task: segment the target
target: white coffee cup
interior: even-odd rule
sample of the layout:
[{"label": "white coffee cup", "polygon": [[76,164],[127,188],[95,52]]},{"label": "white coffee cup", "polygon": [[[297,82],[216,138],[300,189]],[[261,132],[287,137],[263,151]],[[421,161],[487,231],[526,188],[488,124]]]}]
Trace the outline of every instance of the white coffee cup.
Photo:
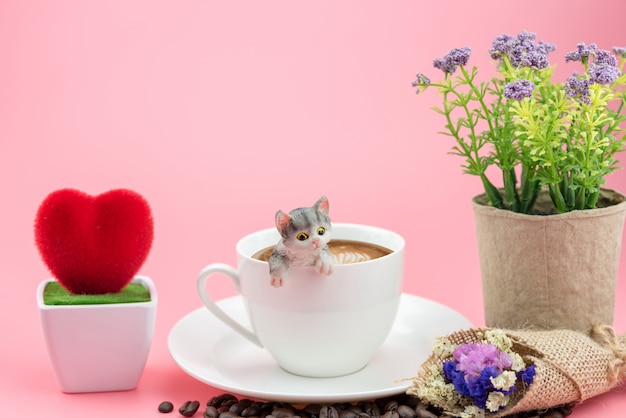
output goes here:
[{"label": "white coffee cup", "polygon": [[[297,267],[290,269],[283,286],[278,288],[271,286],[268,263],[251,257],[258,251],[276,244],[280,237],[275,228],[256,232],[242,238],[237,244],[238,269],[219,263],[209,265],[202,270],[197,279],[198,292],[205,305],[215,316],[251,342],[266,349],[283,369],[293,374],[310,377],[333,377],[353,373],[365,367],[389,334],[397,313],[402,287],[405,241],[401,236],[388,230],[371,226],[339,223],[333,224],[332,239],[363,241],[386,247],[393,252],[382,257],[352,264],[336,264],[331,275],[318,274],[313,267]],[[207,293],[207,280],[219,274],[226,275],[232,280],[244,303],[253,329],[248,329],[225,313]]]}]

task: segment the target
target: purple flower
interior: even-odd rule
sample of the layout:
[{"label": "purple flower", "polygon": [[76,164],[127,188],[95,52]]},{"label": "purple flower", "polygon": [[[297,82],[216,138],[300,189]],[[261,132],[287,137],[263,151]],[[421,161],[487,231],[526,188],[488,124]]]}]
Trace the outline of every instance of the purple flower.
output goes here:
[{"label": "purple flower", "polygon": [[485,367],[495,367],[500,372],[505,369],[511,367],[512,361],[509,355],[497,349],[497,347],[491,344],[479,343],[463,344],[456,348],[453,354],[454,358],[458,364],[457,368],[470,378],[478,378]]},{"label": "purple flower", "polygon": [[[609,51],[597,48],[597,44],[591,44],[587,47],[582,41],[577,45],[577,49],[566,54],[566,62],[573,61],[580,61],[586,64],[589,62],[589,57],[593,55],[593,64],[588,68],[588,73],[591,83],[608,84],[612,83],[621,76],[621,72],[617,66],[617,59]],[[576,81],[568,79],[567,94],[571,97],[588,97],[588,88],[581,84],[581,81]],[[621,50],[619,48],[613,47],[614,52],[619,55]],[[589,101],[582,99],[587,103]],[[622,52],[626,53],[626,50]]]},{"label": "purple flower", "polygon": [[468,47],[464,47],[462,48],[455,48],[450,51],[447,55],[442,58],[438,58],[434,60],[433,64],[435,68],[442,70],[445,74],[450,74],[454,73],[459,65],[465,66],[467,63],[471,54],[471,49]]},{"label": "purple flower", "polygon": [[620,56],[618,57],[626,58],[626,47],[613,47],[612,49],[615,55]]},{"label": "purple flower", "polygon": [[488,51],[492,59],[497,60],[501,59],[502,57],[510,54],[514,47],[516,42],[516,38],[507,34],[503,34],[496,37],[492,42],[492,48]]},{"label": "purple flower", "polygon": [[590,89],[589,91],[590,82],[588,78],[581,78],[576,76],[576,73],[574,76],[570,76],[567,80],[565,84],[566,95],[569,97],[576,98],[584,102],[585,103],[590,104]]},{"label": "purple flower", "polygon": [[422,89],[426,87],[431,83],[430,79],[423,74],[419,72],[416,76],[416,80],[412,83],[413,88],[417,88],[416,93],[417,95],[420,91],[420,86]]},{"label": "purple flower", "polygon": [[521,46],[526,49],[531,50],[535,49],[536,47],[535,43],[536,35],[535,33],[525,31],[521,31],[517,36],[517,42],[518,46]]},{"label": "purple flower", "polygon": [[530,386],[535,376],[535,366],[532,365],[516,373],[511,370],[513,361],[510,355],[498,349],[495,345],[482,342],[461,344],[455,349],[452,355],[454,360],[444,361],[442,365],[443,375],[447,383],[453,384],[456,392],[463,396],[471,398],[474,406],[485,410],[491,393],[497,392],[504,396],[510,396],[516,391],[518,381]]},{"label": "purple flower", "polygon": [[536,46],[536,50],[546,55],[546,56],[550,53],[556,50],[556,45],[552,43],[548,43],[543,41],[539,41]]},{"label": "purple flower", "polygon": [[588,70],[591,82],[605,85],[613,83],[616,80],[621,76],[621,71],[616,67],[611,65],[603,64],[594,64]]},{"label": "purple flower", "polygon": [[489,391],[493,389],[493,385],[491,381],[491,377],[496,377],[499,373],[495,367],[491,366],[483,369],[478,377],[466,379],[467,390],[474,401],[474,405],[482,409],[485,409]]},{"label": "purple flower", "polygon": [[509,60],[512,66],[519,68],[522,67],[530,67],[536,69],[541,69],[549,66],[548,55],[557,48],[552,44],[541,41],[542,42],[535,43],[536,34],[523,31],[515,37],[505,34],[499,36],[494,39],[492,43],[492,47],[489,51],[491,58],[497,60],[501,60],[506,56]]},{"label": "purple flower", "polygon": [[460,394],[464,396],[470,396],[469,390],[465,380],[465,376],[463,372],[457,369],[458,364],[454,361],[445,361],[442,368],[444,375],[447,381],[451,382],[455,386],[455,390]]},{"label": "purple flower", "polygon": [[617,61],[616,59],[609,51],[601,49],[598,49],[598,50],[594,52],[594,64],[617,66]]},{"label": "purple flower", "polygon": [[540,69],[545,68],[549,66],[549,61],[547,57],[547,54],[539,52],[538,49],[534,51],[530,51],[525,54],[520,55],[519,62],[520,63],[519,67],[530,67],[536,69]]},{"label": "purple flower", "polygon": [[579,42],[577,45],[577,49],[566,54],[565,56],[566,62],[573,61],[580,61],[584,62],[588,60],[589,55],[593,53],[597,48],[596,44],[591,44],[587,47],[584,42]]},{"label": "purple flower", "polygon": [[520,79],[509,83],[505,85],[504,90],[504,97],[515,100],[520,101],[525,98],[529,98],[532,97],[533,92],[535,85],[531,81],[524,79]]},{"label": "purple flower", "polygon": [[518,373],[518,378],[520,378],[526,385],[530,385],[533,382],[536,371],[535,370],[536,366],[533,364],[528,367],[522,370]]}]

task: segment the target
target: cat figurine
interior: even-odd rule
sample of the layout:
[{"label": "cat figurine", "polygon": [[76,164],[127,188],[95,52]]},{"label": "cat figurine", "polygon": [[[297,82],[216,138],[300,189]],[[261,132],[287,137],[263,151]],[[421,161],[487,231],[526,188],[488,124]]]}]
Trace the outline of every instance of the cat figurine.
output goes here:
[{"label": "cat figurine", "polygon": [[271,285],[275,287],[283,286],[289,267],[314,266],[319,273],[328,275],[332,273],[333,258],[328,248],[328,243],[331,238],[332,228],[329,214],[329,205],[327,197],[323,196],[311,207],[298,208],[286,213],[280,210],[275,214],[275,222],[281,238],[274,248],[269,259]]}]

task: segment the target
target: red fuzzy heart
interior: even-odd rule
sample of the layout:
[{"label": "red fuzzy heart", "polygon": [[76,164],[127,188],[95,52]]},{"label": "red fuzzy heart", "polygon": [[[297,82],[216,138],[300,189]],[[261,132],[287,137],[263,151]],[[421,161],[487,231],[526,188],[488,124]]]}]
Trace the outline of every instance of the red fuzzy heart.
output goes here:
[{"label": "red fuzzy heart", "polygon": [[43,259],[55,278],[70,292],[78,294],[98,294],[118,292],[130,282],[145,260],[151,248],[153,237],[153,221],[149,205],[142,196],[132,191],[124,189],[112,190],[94,197],[74,189],[63,189],[51,193],[41,204],[36,215],[35,230],[36,244]]}]

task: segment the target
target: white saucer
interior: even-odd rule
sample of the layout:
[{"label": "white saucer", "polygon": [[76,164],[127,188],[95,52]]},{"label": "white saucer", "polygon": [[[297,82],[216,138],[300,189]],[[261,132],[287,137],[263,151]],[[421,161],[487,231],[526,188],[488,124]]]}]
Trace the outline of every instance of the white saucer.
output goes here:
[{"label": "white saucer", "polygon": [[[180,368],[191,376],[214,387],[236,394],[262,400],[301,403],[346,402],[373,399],[403,393],[412,384],[411,380],[429,355],[435,338],[458,330],[472,327],[470,321],[459,313],[439,303],[409,294],[403,294],[396,320],[388,338],[369,364],[363,369],[350,375],[331,378],[309,378],[293,375],[281,369],[267,352],[251,343],[218,320],[204,307],[193,311],[176,323],[170,332],[168,340],[169,352]],[[241,296],[235,296],[217,302],[223,310],[245,325],[249,324]]]}]

